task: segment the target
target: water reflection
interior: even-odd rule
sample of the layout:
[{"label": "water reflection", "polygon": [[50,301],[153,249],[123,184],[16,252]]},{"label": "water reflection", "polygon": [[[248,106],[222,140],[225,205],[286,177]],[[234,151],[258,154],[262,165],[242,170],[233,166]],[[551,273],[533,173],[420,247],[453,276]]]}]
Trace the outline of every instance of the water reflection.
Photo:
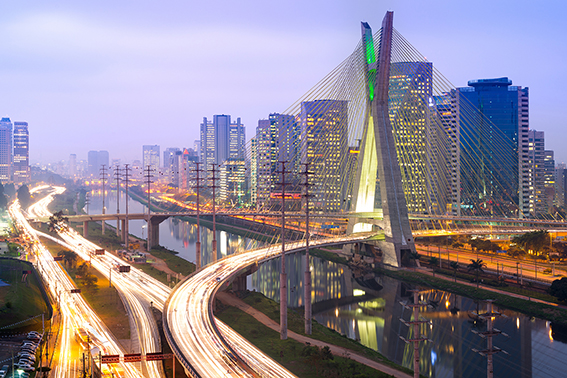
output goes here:
[{"label": "water reflection", "polygon": [[[197,225],[177,218],[169,218],[159,225],[159,244],[169,249],[179,252],[179,256],[189,261],[196,262],[195,249],[197,230]],[[243,248],[248,249],[256,248],[262,244],[255,240],[217,230],[217,259],[236,252]],[[201,225],[200,230],[201,241],[202,263],[205,265],[213,261],[212,250],[213,231]],[[131,234],[144,239],[148,235],[144,229],[146,222],[142,220],[130,220],[129,230]],[[91,200],[89,206],[89,213],[93,214],[102,213],[102,193],[91,192]],[[105,197],[106,214],[115,214],[117,201],[115,192],[110,192]],[[128,199],[129,213],[143,213],[148,211],[146,206],[134,200]],[[125,194],[121,192],[120,201],[120,212],[125,214]],[[108,225],[115,227],[117,222],[107,221]]]},{"label": "water reflection", "polygon": [[[399,302],[410,300],[409,286],[387,277],[363,276],[345,266],[311,257],[310,266],[312,273],[312,298],[314,318],[320,323],[362,343],[404,366],[413,367],[413,346],[405,343],[399,336],[412,339],[412,331],[398,319],[412,320],[410,310],[405,309]],[[432,308],[424,308],[421,313],[422,318],[432,321],[433,325],[422,325],[419,332],[434,341],[420,343],[420,369],[423,375],[433,377],[486,377],[486,359],[471,350],[475,348],[481,350],[486,348],[486,342],[470,330],[485,331],[485,323],[475,321],[471,313],[475,311],[486,311],[485,305],[462,297],[439,291],[424,289],[421,293],[422,300],[431,304]],[[554,339],[549,323],[539,319],[532,319],[514,312],[501,310],[507,317],[494,320],[494,326],[508,334],[509,338],[499,336],[494,338],[494,345],[506,350],[510,355],[498,354],[494,356],[494,377],[562,377],[567,371],[567,345]],[[180,256],[190,261],[195,261],[196,225],[171,217],[160,225],[160,244],[179,252]],[[248,289],[255,289],[275,300],[279,300],[279,277],[280,259],[274,259],[260,266],[258,271],[248,278]],[[290,307],[301,307],[303,303],[303,287],[304,257],[300,255],[286,256],[286,270],[288,274],[288,299]],[[219,246],[218,257],[233,253],[243,248],[250,249],[259,246],[258,242],[222,231],[216,231]],[[202,239],[203,263],[211,262],[212,231],[202,226],[201,231]],[[100,213],[102,205],[101,196],[92,195],[90,213]],[[141,238],[143,221],[131,221],[130,232]],[[112,193],[106,200],[107,213],[115,212],[116,198]],[[130,212],[143,212],[145,207],[135,201],[129,201]],[[120,210],[124,212],[124,198]]]},{"label": "water reflection", "polygon": [[[407,344],[399,338],[412,339],[414,332],[399,319],[412,320],[411,310],[405,309],[399,302],[411,301],[410,287],[389,277],[361,277],[347,267],[312,258],[310,262],[313,275],[313,298],[314,318],[320,323],[352,338],[409,368],[413,368],[413,345]],[[475,317],[472,312],[487,312],[486,304],[441,291],[421,289],[420,300],[431,305],[422,309],[421,317],[433,323],[420,325],[420,333],[434,341],[420,343],[420,369],[423,375],[433,377],[486,377],[487,359],[471,349],[487,349],[486,341],[471,330],[486,331],[486,324]],[[494,355],[494,377],[559,377],[567,370],[567,362],[563,357],[567,351],[567,345],[553,340],[548,322],[507,310],[495,309],[507,316],[494,319],[494,326],[510,336],[495,336],[492,343],[508,352],[509,356],[498,354]],[[252,286],[274,300],[279,300],[279,262],[275,260],[262,266],[253,276]],[[288,297],[290,306],[300,307],[303,301],[302,280],[304,258],[300,256],[287,256],[286,269],[289,273]],[[370,283],[375,282],[381,289]]]}]

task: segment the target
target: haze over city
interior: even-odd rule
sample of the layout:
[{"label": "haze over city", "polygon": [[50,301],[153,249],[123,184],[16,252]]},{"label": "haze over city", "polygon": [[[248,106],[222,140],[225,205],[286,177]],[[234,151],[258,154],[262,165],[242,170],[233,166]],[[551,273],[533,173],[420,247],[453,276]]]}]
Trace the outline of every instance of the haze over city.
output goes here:
[{"label": "haze over city", "polygon": [[524,1],[458,3],[449,1],[414,2],[388,1],[361,1],[261,2],[255,1],[196,3],[179,1],[161,3],[100,1],[87,4],[68,1],[43,2],[29,1],[3,5],[2,39],[4,60],[1,76],[4,86],[1,113],[15,121],[27,121],[30,126],[30,157],[32,162],[53,162],[67,159],[72,152],[84,160],[88,150],[108,150],[112,158],[128,161],[141,158],[141,145],[157,144],[163,147],[190,147],[199,136],[199,125],[204,117],[229,113],[233,118],[240,117],[246,126],[248,139],[253,135],[259,119],[267,118],[269,112],[282,112],[350,54],[360,40],[360,21],[366,21],[378,31],[384,12],[389,9],[396,11],[396,29],[457,87],[466,86],[468,80],[507,76],[516,85],[530,88],[530,128],[546,132],[546,149],[555,150],[557,162],[566,161],[562,93],[566,75],[562,67],[567,53],[564,41],[567,35],[564,19],[567,6],[559,1],[542,4]]}]

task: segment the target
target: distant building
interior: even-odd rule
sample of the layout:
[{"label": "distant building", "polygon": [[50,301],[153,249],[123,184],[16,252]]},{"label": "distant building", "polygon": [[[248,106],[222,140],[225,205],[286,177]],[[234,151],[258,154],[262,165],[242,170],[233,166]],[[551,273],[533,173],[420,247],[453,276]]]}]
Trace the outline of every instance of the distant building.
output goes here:
[{"label": "distant building", "polygon": [[554,151],[550,150],[544,150],[544,196],[546,204],[547,213],[549,213],[554,205],[555,191],[555,168]]},{"label": "distant building", "polygon": [[563,163],[558,164],[555,170],[555,195],[554,204],[556,207],[560,207],[565,208],[565,201],[566,197],[565,196],[567,188],[567,172],[566,165]]},{"label": "distant building", "polygon": [[30,181],[29,150],[29,139],[28,122],[14,122],[14,130],[13,169],[13,181],[17,184],[27,183]]},{"label": "distant building", "polygon": [[206,177],[211,177],[212,165],[224,163],[228,159],[243,159],[245,150],[245,128],[239,117],[235,122],[231,122],[231,115],[214,115],[211,123],[205,116],[200,126],[200,150],[201,162],[203,163],[202,168]]},{"label": "distant building", "polygon": [[74,178],[77,177],[77,158],[76,154],[70,154],[69,158],[68,171],[68,175],[70,178]]},{"label": "distant building", "polygon": [[94,177],[100,177],[100,170],[104,164],[106,168],[109,168],[109,155],[108,151],[100,150],[102,151],[88,151],[88,174]]},{"label": "distant building", "polygon": [[529,197],[530,213],[532,216],[536,216],[547,213],[547,204],[544,197],[545,173],[544,165],[545,163],[545,154],[544,131],[528,130],[528,140],[529,184]]},{"label": "distant building", "polygon": [[142,169],[144,173],[143,176],[146,176],[148,168],[148,166],[150,170],[150,174],[154,177],[158,177],[157,176],[159,172],[160,164],[160,145],[143,145],[143,164]]},{"label": "distant building", "polygon": [[4,184],[11,181],[12,177],[12,137],[13,125],[10,118],[5,117],[0,119],[0,182]]}]

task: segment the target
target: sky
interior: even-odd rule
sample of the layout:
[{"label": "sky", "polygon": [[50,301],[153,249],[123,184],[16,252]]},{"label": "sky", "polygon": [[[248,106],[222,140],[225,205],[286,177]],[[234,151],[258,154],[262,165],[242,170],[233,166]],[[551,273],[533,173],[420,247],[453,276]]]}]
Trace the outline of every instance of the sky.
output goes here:
[{"label": "sky", "polygon": [[567,83],[567,2],[558,0],[542,2],[519,0],[436,1],[356,0],[262,0],[216,1],[164,0],[31,1],[21,0],[0,3],[0,79],[3,89],[0,95],[0,115],[29,123],[31,161],[45,163],[67,160],[72,153],[85,160],[89,150],[108,150],[111,159],[120,159],[124,163],[141,158],[143,144],[158,144],[162,151],[169,147],[193,147],[203,118],[222,113],[241,118],[247,129],[247,140],[253,136],[258,120],[286,109],[352,53],[360,39],[360,21],[366,21],[377,31],[387,10],[394,10],[394,27],[456,87],[466,86],[469,79],[509,77],[515,86],[530,87],[530,128],[545,132],[546,148],[554,150],[557,162],[567,162],[567,108],[565,98]]}]

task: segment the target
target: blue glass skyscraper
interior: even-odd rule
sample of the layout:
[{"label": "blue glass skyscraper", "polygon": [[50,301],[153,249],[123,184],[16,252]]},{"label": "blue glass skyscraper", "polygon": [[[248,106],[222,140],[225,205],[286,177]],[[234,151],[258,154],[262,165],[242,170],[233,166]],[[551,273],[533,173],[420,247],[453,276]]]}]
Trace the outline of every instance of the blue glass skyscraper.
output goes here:
[{"label": "blue glass skyscraper", "polygon": [[491,212],[498,207],[498,213],[511,216],[516,215],[522,217],[529,215],[529,184],[528,147],[529,112],[529,89],[512,85],[512,80],[504,78],[472,80],[468,82],[468,87],[458,88],[459,120],[461,140],[461,187],[464,194],[461,202],[473,213],[483,207]]}]

